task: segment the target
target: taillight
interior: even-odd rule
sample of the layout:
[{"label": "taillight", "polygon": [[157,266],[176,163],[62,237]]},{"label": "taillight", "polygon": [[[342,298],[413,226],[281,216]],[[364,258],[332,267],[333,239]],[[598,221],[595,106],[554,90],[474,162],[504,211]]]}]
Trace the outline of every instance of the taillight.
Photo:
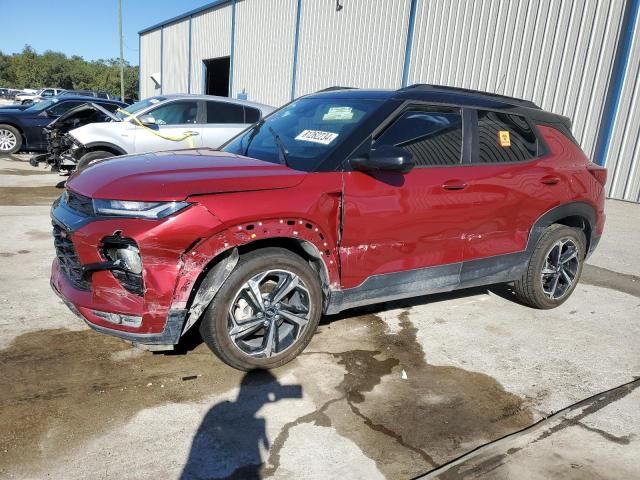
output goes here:
[{"label": "taillight", "polygon": [[592,174],[597,181],[603,186],[606,184],[607,176],[607,169],[595,164],[591,164],[587,166],[588,171]]}]

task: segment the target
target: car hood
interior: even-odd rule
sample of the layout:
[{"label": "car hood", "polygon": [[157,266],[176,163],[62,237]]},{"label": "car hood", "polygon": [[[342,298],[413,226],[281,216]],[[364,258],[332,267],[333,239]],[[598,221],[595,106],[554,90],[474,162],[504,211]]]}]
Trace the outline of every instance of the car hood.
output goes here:
[{"label": "car hood", "polygon": [[193,149],[116,157],[99,161],[80,171],[73,174],[67,182],[67,186],[74,191],[91,198],[146,201],[180,201],[196,195],[231,192],[265,190],[288,188],[295,186],[303,180],[305,173],[280,165],[211,149]]},{"label": "car hood", "polygon": [[4,113],[5,112],[23,111],[24,110],[30,107],[32,105],[26,105],[12,104],[10,105],[6,105],[0,106],[0,111]]},{"label": "car hood", "polygon": [[88,111],[99,111],[106,115],[110,118],[115,121],[120,121],[117,117],[107,110],[101,106],[93,102],[89,102],[78,106],[69,110],[62,115],[51,122],[46,128],[51,129],[56,128],[61,125],[66,121],[71,120],[76,116]]}]

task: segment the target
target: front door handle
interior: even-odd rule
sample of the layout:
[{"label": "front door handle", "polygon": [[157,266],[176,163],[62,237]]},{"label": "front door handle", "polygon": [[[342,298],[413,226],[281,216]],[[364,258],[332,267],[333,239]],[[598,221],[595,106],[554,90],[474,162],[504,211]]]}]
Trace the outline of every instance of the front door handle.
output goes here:
[{"label": "front door handle", "polygon": [[448,190],[463,190],[468,187],[467,186],[466,182],[465,184],[462,180],[450,180],[445,182],[442,186],[443,189]]},{"label": "front door handle", "polygon": [[200,134],[199,132],[195,131],[185,131],[184,134],[187,135],[196,136]]},{"label": "front door handle", "polygon": [[541,179],[541,183],[542,183],[546,185],[555,185],[559,183],[560,182],[560,178],[556,176],[546,176]]}]

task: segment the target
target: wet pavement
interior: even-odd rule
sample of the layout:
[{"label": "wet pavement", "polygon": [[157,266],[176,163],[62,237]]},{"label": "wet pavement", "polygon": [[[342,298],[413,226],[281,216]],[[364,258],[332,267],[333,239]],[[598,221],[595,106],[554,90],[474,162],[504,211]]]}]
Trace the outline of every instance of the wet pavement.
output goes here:
[{"label": "wet pavement", "polygon": [[640,467],[630,460],[640,455],[637,384],[614,389],[639,375],[640,265],[631,265],[621,274],[605,261],[585,267],[582,281],[571,299],[558,309],[541,312],[517,304],[507,287],[480,288],[375,306],[325,318],[310,345],[297,360],[275,371],[244,374],[224,366],[194,335],[174,354],[153,354],[87,329],[49,290],[48,273],[53,253],[47,205],[62,192],[54,186],[65,178],[30,167],[18,158],[0,161],[0,218],[4,232],[0,239],[0,407],[0,478],[312,478],[413,478],[430,471],[439,478],[640,478]]}]

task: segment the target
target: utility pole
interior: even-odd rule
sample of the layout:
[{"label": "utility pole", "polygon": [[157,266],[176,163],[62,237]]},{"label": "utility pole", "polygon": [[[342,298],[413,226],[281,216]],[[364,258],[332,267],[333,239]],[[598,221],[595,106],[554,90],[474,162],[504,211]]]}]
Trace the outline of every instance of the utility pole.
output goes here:
[{"label": "utility pole", "polygon": [[120,51],[120,76],[121,96],[120,100],[124,102],[124,71],[123,48],[123,41],[122,18],[122,0],[118,0],[119,12],[118,18],[119,22]]}]

